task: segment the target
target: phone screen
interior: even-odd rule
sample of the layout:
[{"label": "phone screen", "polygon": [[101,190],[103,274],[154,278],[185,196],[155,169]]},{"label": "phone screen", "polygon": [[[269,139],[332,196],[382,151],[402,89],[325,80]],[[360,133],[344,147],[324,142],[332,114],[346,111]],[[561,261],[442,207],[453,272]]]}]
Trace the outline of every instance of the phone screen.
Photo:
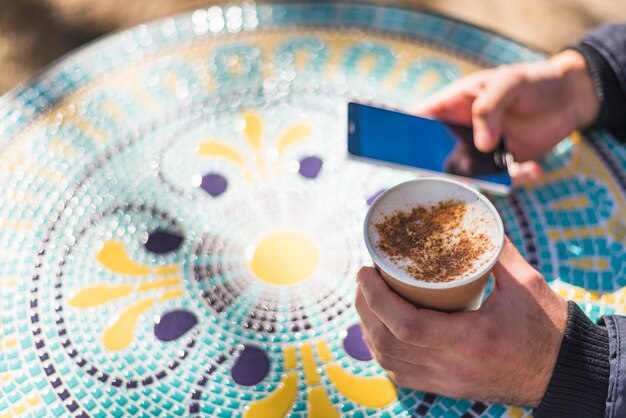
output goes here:
[{"label": "phone screen", "polygon": [[472,129],[403,113],[356,103],[348,103],[348,151],[355,156],[431,171],[450,174],[479,180],[483,183],[489,183],[508,187],[512,183],[508,173],[504,149],[501,148],[492,153],[482,153],[474,146]]}]

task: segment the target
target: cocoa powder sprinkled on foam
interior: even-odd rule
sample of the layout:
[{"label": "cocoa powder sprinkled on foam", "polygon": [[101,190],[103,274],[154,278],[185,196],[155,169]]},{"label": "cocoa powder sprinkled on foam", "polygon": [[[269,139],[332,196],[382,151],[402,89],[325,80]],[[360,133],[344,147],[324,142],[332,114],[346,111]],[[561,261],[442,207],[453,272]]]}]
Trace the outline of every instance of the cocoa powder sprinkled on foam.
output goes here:
[{"label": "cocoa powder sprinkled on foam", "polygon": [[431,282],[448,282],[472,273],[480,267],[474,263],[487,252],[492,251],[495,247],[487,234],[463,228],[463,219],[467,211],[467,204],[457,200],[447,200],[431,206],[417,206],[408,211],[397,211],[385,217],[381,223],[375,224],[379,237],[377,246],[380,251],[416,280]]}]

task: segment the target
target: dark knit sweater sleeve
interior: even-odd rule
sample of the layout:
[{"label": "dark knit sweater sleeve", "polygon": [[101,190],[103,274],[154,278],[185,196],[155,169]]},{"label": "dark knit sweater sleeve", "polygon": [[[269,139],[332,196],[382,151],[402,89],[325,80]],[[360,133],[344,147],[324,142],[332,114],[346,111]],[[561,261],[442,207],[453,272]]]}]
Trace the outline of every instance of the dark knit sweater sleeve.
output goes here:
[{"label": "dark knit sweater sleeve", "polygon": [[593,126],[605,128],[612,132],[623,142],[626,138],[626,88],[626,23],[604,25],[586,34],[580,43],[573,48],[583,55],[594,80],[600,102],[600,107],[598,117]]},{"label": "dark knit sweater sleeve", "polygon": [[607,329],[595,324],[586,316],[574,302],[569,302],[567,325],[554,370],[546,392],[540,405],[535,410],[533,415],[537,418],[595,418],[604,416],[608,391],[610,367],[609,362],[609,339]]}]

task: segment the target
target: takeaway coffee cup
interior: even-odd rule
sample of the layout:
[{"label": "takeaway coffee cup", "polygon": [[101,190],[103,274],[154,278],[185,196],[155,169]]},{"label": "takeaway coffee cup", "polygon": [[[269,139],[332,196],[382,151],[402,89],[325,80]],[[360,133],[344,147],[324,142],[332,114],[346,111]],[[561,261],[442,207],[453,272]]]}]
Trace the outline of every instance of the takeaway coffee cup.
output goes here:
[{"label": "takeaway coffee cup", "polygon": [[[365,243],[378,271],[391,289],[416,306],[447,312],[466,311],[478,309],[482,302],[490,273],[502,250],[504,242],[504,230],[501,218],[492,203],[478,191],[459,182],[441,178],[425,177],[400,184],[386,191],[372,204],[367,213],[364,225]],[[477,239],[486,250],[467,262],[467,268],[463,267],[451,277],[439,277],[434,281],[427,277],[418,278],[408,270],[419,270],[420,266],[414,263],[431,260],[428,266],[422,266],[431,272],[436,271],[438,263],[445,266],[446,256],[453,257],[460,252],[456,249],[432,247],[420,250],[416,261],[412,259],[399,259],[382,250],[381,239],[390,232],[380,234],[381,226],[399,213],[409,214],[415,207],[422,211],[444,211],[451,201],[456,209],[457,227],[450,231],[452,242],[470,242]],[[429,229],[426,223],[417,232],[428,233]],[[440,213],[439,219],[445,219],[446,214]],[[423,251],[439,252],[432,255]],[[396,222],[395,231],[401,230]],[[407,229],[406,234],[416,233]],[[389,249],[389,241],[385,246]],[[465,241],[459,241],[460,236]]]}]

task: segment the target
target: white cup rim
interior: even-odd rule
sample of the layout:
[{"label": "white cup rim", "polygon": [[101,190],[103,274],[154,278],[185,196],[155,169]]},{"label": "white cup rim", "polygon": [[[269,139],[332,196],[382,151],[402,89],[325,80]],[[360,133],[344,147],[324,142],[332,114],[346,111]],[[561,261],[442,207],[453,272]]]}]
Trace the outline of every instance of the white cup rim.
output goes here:
[{"label": "white cup rim", "polygon": [[[463,286],[477,280],[482,277],[491,270],[499,258],[504,245],[504,228],[502,220],[497,210],[491,201],[475,189],[464,184],[454,180],[435,177],[420,177],[420,178],[404,182],[396,185],[388,189],[379,196],[372,204],[367,211],[364,222],[364,237],[366,247],[376,266],[384,271],[395,279],[410,286],[421,288],[434,289],[448,289]],[[378,204],[384,200],[385,196],[400,188],[408,187],[413,184],[417,183],[430,182],[446,183],[470,192],[474,195],[493,213],[498,229],[496,236],[496,244],[498,247],[494,254],[493,258],[479,269],[470,275],[460,280],[454,280],[447,282],[428,282],[400,276],[391,273],[384,267],[389,263],[377,254],[378,253],[369,239],[369,225],[370,219]]]}]

